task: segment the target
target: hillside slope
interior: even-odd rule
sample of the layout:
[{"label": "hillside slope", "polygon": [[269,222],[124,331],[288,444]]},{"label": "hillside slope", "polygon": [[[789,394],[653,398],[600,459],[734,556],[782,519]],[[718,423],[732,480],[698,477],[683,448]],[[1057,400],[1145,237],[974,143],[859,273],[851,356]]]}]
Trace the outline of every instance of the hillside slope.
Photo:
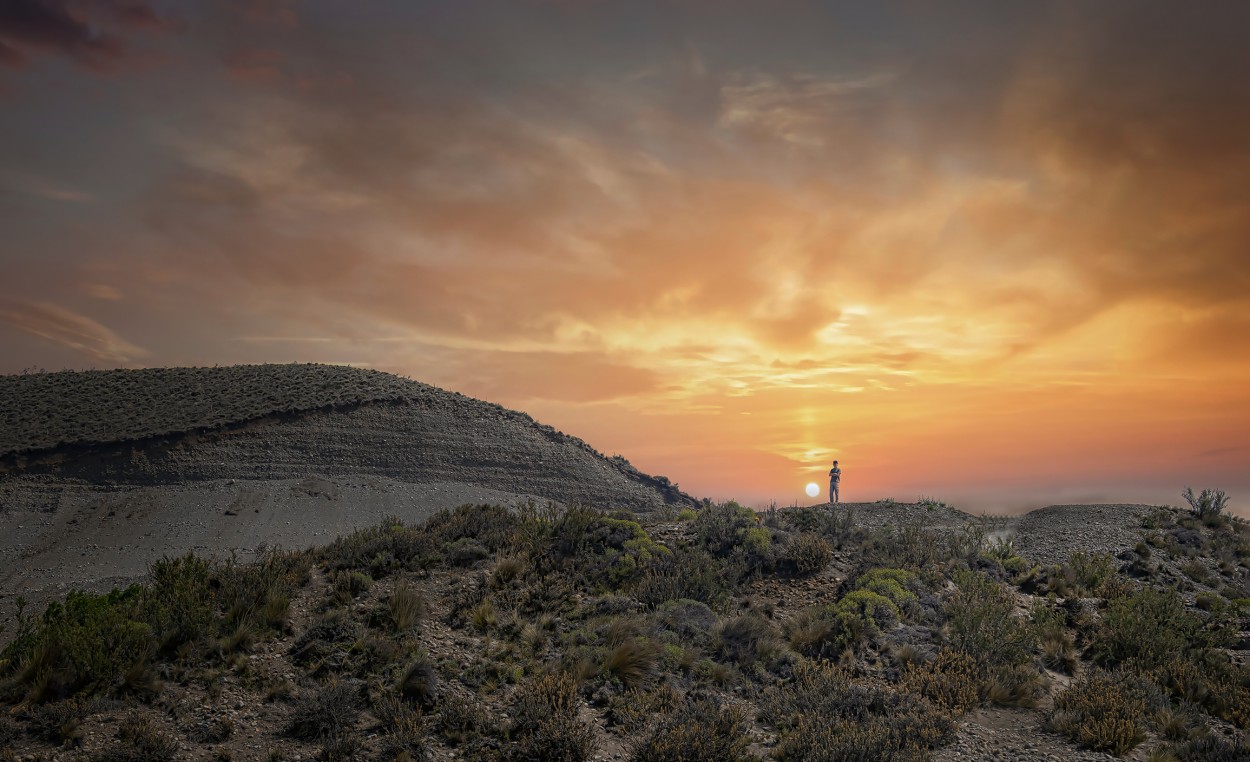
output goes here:
[{"label": "hillside slope", "polygon": [[512,504],[533,500],[647,511],[695,503],[666,479],[642,474],[622,458],[606,458],[581,440],[563,434],[519,412],[381,372],[326,365],[249,366],[51,373],[0,377],[0,583],[4,592],[32,594],[69,583],[106,585],[144,573],[150,560],[191,549],[215,555],[272,544],[302,548],[392,515],[418,521],[438,509],[473,501]]}]

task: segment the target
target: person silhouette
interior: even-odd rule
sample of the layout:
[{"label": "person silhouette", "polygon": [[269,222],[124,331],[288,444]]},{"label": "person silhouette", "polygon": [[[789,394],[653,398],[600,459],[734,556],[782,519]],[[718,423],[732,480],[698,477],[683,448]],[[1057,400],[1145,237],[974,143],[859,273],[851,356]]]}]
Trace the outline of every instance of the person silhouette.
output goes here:
[{"label": "person silhouette", "polygon": [[841,469],[839,468],[838,461],[834,460],[832,463],[832,467],[829,472],[830,482],[830,503],[840,503],[840,489]]}]

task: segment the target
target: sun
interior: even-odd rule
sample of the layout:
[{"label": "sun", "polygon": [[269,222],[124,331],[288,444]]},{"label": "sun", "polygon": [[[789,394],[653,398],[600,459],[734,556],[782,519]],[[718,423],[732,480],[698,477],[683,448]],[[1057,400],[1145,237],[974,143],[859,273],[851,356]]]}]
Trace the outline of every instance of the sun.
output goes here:
[{"label": "sun", "polygon": [[820,489],[817,483],[812,482],[807,484],[805,488],[806,494],[810,497],[816,497],[819,493]]}]

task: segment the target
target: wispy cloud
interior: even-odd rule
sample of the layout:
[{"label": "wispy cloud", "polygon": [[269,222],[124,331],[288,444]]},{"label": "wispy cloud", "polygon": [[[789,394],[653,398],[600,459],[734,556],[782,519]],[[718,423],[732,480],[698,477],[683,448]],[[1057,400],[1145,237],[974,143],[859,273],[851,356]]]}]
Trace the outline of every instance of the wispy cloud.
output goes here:
[{"label": "wispy cloud", "polygon": [[49,302],[0,297],[0,322],[46,340],[82,353],[91,360],[109,363],[126,364],[149,356],[149,352],[127,341],[110,329],[94,319]]}]

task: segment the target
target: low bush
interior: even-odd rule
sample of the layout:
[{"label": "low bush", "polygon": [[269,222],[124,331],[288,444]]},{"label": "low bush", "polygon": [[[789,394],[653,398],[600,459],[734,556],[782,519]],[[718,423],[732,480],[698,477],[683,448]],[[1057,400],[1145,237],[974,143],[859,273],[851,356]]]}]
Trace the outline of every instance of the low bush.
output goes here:
[{"label": "low bush", "polygon": [[615,644],[610,644],[603,661],[602,668],[603,673],[618,680],[628,688],[639,688],[647,686],[657,677],[660,657],[660,649],[655,643],[647,639],[631,637]]},{"label": "low bush", "polygon": [[1198,615],[1186,610],[1185,603],[1177,592],[1146,587],[1128,596],[1112,601],[1104,615],[1089,650],[1094,661],[1104,667],[1112,667],[1130,661],[1146,669],[1161,667],[1185,655],[1216,643],[1205,629],[1204,622]]},{"label": "low bush", "polygon": [[910,664],[904,668],[902,683],[907,689],[927,698],[937,706],[957,715],[963,713],[977,705],[981,698],[980,686],[982,678],[982,669],[971,656],[965,652],[949,648],[943,648],[930,661]]},{"label": "low bush", "polygon": [[93,762],[169,762],[177,758],[179,750],[179,744],[176,739],[160,731],[150,717],[132,714],[121,723],[117,732],[117,738],[120,743],[105,750],[92,755]]},{"label": "low bush", "polygon": [[285,730],[287,736],[300,740],[311,741],[340,737],[356,726],[359,715],[360,705],[360,694],[357,686],[349,682],[334,680],[296,700]]},{"label": "low bush", "polygon": [[829,762],[924,758],[929,750],[945,742],[954,733],[954,724],[949,715],[925,699],[874,681],[855,681],[843,670],[825,665],[802,663],[795,666],[793,679],[786,684],[767,690],[761,700],[761,718],[778,729],[778,743],[773,755],[778,759]]},{"label": "low bush", "polygon": [[519,762],[539,759],[557,762],[581,762],[592,757],[597,749],[594,728],[582,722],[578,717],[577,682],[572,676],[562,673],[546,673],[529,680],[518,690],[513,708],[513,720],[510,733],[511,744],[504,754],[505,759]]},{"label": "low bush", "polygon": [[670,601],[686,599],[700,602],[712,607],[721,607],[731,592],[725,578],[724,564],[704,549],[679,546],[667,554],[653,556],[643,571],[633,591],[634,596],[642,603],[650,607],[655,607]]},{"label": "low bush", "polygon": [[968,654],[988,670],[1024,664],[1030,660],[1036,647],[1036,634],[1028,621],[1015,615],[1015,595],[1009,588],[980,574],[967,572],[956,575],[955,580],[958,589],[948,602],[946,608],[950,645]]},{"label": "low bush", "polygon": [[1167,707],[1167,701],[1158,688],[1138,675],[1124,671],[1110,672],[1094,670],[1055,697],[1054,708],[1045,723],[1049,729],[1067,736],[1085,748],[1122,755],[1145,740],[1147,730],[1146,719]]},{"label": "low bush", "polygon": [[792,536],[782,549],[778,564],[779,569],[795,576],[803,577],[815,575],[824,570],[832,560],[832,551],[828,542],[819,535],[809,532],[802,532]]},{"label": "low bush", "polygon": [[401,673],[396,684],[396,688],[400,695],[424,708],[430,708],[437,699],[439,694],[439,680],[437,670],[424,651],[419,651],[416,656]]},{"label": "low bush", "polygon": [[420,592],[405,582],[399,582],[387,601],[387,610],[393,630],[397,634],[404,634],[411,630],[425,615],[427,608],[426,601]]},{"label": "low bush", "polygon": [[680,706],[674,711],[661,717],[655,725],[631,751],[628,758],[634,762],[743,762],[756,758],[746,753],[751,741],[749,719],[741,709],[721,706],[715,698],[697,698]]},{"label": "low bush", "polygon": [[711,649],[721,659],[741,665],[767,659],[783,647],[777,629],[769,622],[756,614],[748,613],[731,618],[721,623],[713,629]]},{"label": "low bush", "polygon": [[83,735],[81,725],[94,709],[94,701],[80,697],[72,699],[46,704],[32,706],[24,712],[28,732],[38,739],[57,745],[79,745]]},{"label": "low bush", "polygon": [[728,557],[736,547],[743,543],[748,531],[757,527],[756,515],[753,511],[734,502],[730,502],[706,507],[700,512],[692,524],[692,531],[698,542],[710,552],[719,557]]}]

